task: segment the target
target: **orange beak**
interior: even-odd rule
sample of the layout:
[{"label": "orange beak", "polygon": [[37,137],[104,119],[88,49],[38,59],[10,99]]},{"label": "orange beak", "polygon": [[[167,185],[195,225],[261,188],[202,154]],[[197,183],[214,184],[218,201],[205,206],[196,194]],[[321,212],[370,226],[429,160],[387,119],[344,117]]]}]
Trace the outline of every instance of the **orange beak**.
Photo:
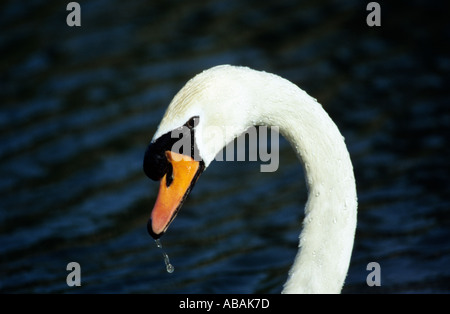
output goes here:
[{"label": "orange beak", "polygon": [[147,226],[148,231],[151,236],[156,239],[161,237],[175,217],[199,176],[203,170],[199,162],[188,156],[172,152],[167,150],[165,153],[168,161],[172,167],[172,172],[167,173],[161,178],[159,192]]}]

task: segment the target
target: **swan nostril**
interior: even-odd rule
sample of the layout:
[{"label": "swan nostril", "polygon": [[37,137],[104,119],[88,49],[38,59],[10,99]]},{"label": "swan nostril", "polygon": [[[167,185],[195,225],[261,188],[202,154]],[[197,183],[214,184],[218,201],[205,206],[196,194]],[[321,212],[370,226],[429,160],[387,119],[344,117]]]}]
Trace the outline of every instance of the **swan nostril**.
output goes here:
[{"label": "swan nostril", "polygon": [[174,178],[173,175],[173,168],[171,163],[168,163],[168,165],[166,175],[166,186],[169,187],[172,183]]}]

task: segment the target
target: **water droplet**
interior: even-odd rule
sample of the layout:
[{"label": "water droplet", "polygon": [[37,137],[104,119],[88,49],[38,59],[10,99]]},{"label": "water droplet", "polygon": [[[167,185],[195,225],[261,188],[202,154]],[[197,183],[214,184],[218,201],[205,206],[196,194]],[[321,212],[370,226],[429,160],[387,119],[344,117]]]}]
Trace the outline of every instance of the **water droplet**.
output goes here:
[{"label": "water droplet", "polygon": [[[166,271],[169,273],[173,273],[174,269],[174,267],[170,262],[169,258],[166,252],[163,251],[163,256],[166,267]],[[158,248],[162,249],[162,245],[159,239],[156,239],[155,242]]]},{"label": "water droplet", "polygon": [[164,259],[166,266],[166,271],[169,273],[173,273],[174,269],[174,266],[171,264],[168,256],[167,253],[163,252]]},{"label": "water droplet", "polygon": [[321,196],[320,195],[320,191],[318,191],[315,193],[315,197]]},{"label": "water droplet", "polygon": [[335,224],[337,223],[337,219],[335,217],[333,220],[334,225]]}]

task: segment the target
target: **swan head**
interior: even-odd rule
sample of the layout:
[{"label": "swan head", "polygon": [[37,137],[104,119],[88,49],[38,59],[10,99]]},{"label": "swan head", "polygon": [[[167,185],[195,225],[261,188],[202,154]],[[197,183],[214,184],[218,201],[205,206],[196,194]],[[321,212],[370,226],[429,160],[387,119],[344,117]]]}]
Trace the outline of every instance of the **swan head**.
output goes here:
[{"label": "swan head", "polygon": [[350,261],[356,225],[357,201],[353,167],[343,138],[336,125],[317,101],[291,82],[273,74],[252,70],[248,68],[224,65],[212,68],[195,76],[175,95],[145,153],[143,166],[146,174],[152,179],[160,182],[158,196],[147,225],[148,233],[156,239],[162,236],[175,217],[200,175],[225,146],[252,126],[257,125],[280,127],[281,134],[291,143],[304,167],[309,191],[300,243],[301,248],[293,264],[284,292],[339,292],[342,287]]},{"label": "swan head", "polygon": [[251,114],[249,109],[248,88],[244,90],[241,83],[243,72],[257,72],[248,68],[229,66],[225,65],[212,68],[199,74],[189,81],[175,96],[166,111],[161,122],[146,151],[143,164],[146,175],[153,180],[160,180],[160,187],[157,199],[147,226],[149,234],[156,239],[162,236],[175,217],[201,173],[206,169],[223,147],[253,125]]}]

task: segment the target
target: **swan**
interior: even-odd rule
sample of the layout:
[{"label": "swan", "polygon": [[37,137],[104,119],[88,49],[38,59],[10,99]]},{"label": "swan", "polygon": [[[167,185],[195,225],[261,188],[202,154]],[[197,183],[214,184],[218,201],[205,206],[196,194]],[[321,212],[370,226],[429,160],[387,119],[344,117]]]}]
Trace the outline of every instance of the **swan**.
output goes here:
[{"label": "swan", "polygon": [[[343,137],[335,124],[319,103],[296,85],[277,75],[240,66],[220,65],[204,71],[188,81],[174,97],[167,109],[145,153],[143,167],[147,177],[160,182],[158,195],[147,226],[148,233],[156,239],[162,236],[176,215],[198,178],[224,146],[252,126],[277,126],[284,137],[290,142],[303,166],[308,190],[308,195],[302,229],[299,239],[299,248],[281,293],[340,293],[348,272],[354,240],[357,218],[357,195],[352,163]],[[180,150],[179,140],[186,138],[189,147]],[[211,126],[222,128],[223,132],[208,132]]]}]

